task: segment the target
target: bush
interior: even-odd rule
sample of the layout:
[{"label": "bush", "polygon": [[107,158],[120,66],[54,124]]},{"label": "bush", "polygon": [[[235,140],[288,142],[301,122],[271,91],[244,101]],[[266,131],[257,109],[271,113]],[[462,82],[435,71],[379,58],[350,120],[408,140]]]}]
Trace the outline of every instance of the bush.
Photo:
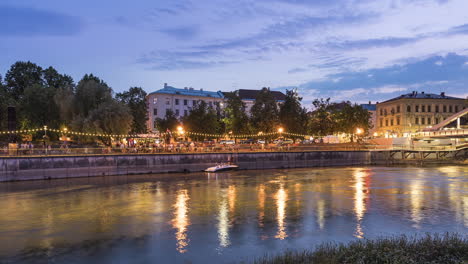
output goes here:
[{"label": "bush", "polygon": [[351,242],[347,244],[327,243],[316,247],[314,251],[299,251],[301,252],[288,251],[283,254],[276,256],[266,256],[255,261],[254,264],[287,264],[292,263],[296,264],[309,263],[326,263],[330,264],[339,263],[400,263],[404,264],[413,263],[468,263],[468,237],[455,234],[446,233],[442,235],[436,234],[427,234],[423,236],[415,236],[411,237],[403,236],[397,236],[389,238],[380,238],[373,240],[359,240]]}]

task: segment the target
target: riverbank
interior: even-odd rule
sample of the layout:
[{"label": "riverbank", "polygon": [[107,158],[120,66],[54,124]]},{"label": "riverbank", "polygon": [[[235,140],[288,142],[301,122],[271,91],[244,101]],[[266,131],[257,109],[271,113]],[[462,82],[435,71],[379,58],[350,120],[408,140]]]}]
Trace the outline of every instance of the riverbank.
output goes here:
[{"label": "riverbank", "polygon": [[127,154],[113,155],[59,156],[11,157],[0,158],[0,182],[9,181],[37,180],[50,179],[116,175],[151,174],[157,173],[192,172],[201,171],[218,163],[231,161],[237,164],[240,169],[251,170],[296,168],[347,166],[355,166],[413,164],[456,164],[460,162],[466,162],[468,155],[468,149],[454,151],[405,151],[397,150],[375,151],[333,151],[257,152],[211,153],[146,154],[132,155]]},{"label": "riverbank", "polygon": [[394,263],[398,264],[415,263],[466,263],[468,260],[468,237],[457,234],[432,235],[427,234],[422,237],[412,237],[402,236],[398,237],[382,238],[374,240],[359,240],[351,242],[348,244],[322,244],[312,251],[307,251],[295,252],[289,251],[283,254],[272,257],[267,256],[253,262],[256,264],[279,264],[322,263],[336,264],[341,263]]}]

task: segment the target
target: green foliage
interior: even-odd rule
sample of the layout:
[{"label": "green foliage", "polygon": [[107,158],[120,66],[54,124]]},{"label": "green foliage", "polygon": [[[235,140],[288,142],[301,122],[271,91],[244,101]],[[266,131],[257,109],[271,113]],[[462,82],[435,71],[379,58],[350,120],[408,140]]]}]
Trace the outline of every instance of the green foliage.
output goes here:
[{"label": "green foliage", "polygon": [[[125,134],[130,131],[133,119],[131,113],[130,109],[125,105],[115,100],[111,100],[101,103],[97,108],[90,111],[88,117],[84,119],[83,126],[85,130],[94,133],[117,134]],[[101,140],[104,144],[109,145],[110,143],[110,139],[106,137],[102,137]]]},{"label": "green foliage", "polygon": [[[211,107],[209,107],[205,101],[198,101],[188,115],[183,118],[183,124],[186,131],[196,132],[201,133],[220,133],[221,128],[221,124],[219,121],[216,111]],[[203,139],[202,137],[194,136],[194,138],[198,140]]]},{"label": "green foliage", "polygon": [[112,100],[112,89],[103,81],[97,77],[91,74],[86,74],[79,82],[75,89],[74,108],[74,114],[77,116],[86,117],[93,110],[98,108],[100,104],[107,102]]},{"label": "green foliage", "polygon": [[335,116],[337,123],[337,130],[340,132],[346,133],[351,135],[351,141],[354,141],[354,137],[356,133],[357,128],[363,129],[364,132],[360,136],[366,135],[371,127],[370,117],[371,115],[367,110],[356,104],[352,105],[350,101],[342,103],[345,104],[340,111],[336,112]]},{"label": "green foliage", "polygon": [[313,102],[314,109],[309,115],[309,133],[313,135],[321,137],[325,136],[330,135],[336,132],[337,125],[334,116],[334,107],[330,102],[330,98],[325,99],[321,98],[322,99],[315,99]]},{"label": "green foliage", "polygon": [[285,102],[280,106],[279,117],[280,122],[284,129],[287,131],[295,133],[303,134],[307,133],[308,118],[307,114],[307,110],[301,106],[302,98],[298,94],[296,89],[292,90],[287,90]]},{"label": "green foliage", "polygon": [[277,127],[279,124],[278,107],[276,101],[269,88],[264,87],[258,94],[254,104],[251,109],[251,120],[252,124],[257,130],[265,133],[272,132],[276,131]]},{"label": "green foliage", "polygon": [[147,93],[140,87],[132,87],[127,91],[125,91],[116,95],[117,100],[118,100],[126,105],[130,108],[133,117],[133,121],[131,129],[132,133],[147,133],[147,128],[146,124],[148,120],[148,109],[147,105],[146,100]]},{"label": "green foliage", "polygon": [[226,102],[226,106],[224,110],[225,112],[225,116],[222,121],[225,125],[226,131],[231,131],[235,134],[244,134],[250,132],[249,125],[249,119],[245,111],[245,104],[236,93],[225,93]]},{"label": "green foliage", "polygon": [[319,246],[313,251],[304,251],[300,252],[288,251],[281,255],[273,257],[265,257],[253,262],[257,264],[320,263],[338,264],[339,263],[393,263],[397,264],[416,263],[414,264],[439,263],[450,264],[452,263],[468,263],[468,240],[466,236],[454,234],[435,235],[427,234],[422,237],[415,236],[411,237],[403,236],[387,238],[381,238],[373,240],[358,240],[345,244],[326,243]]},{"label": "green foliage", "polygon": [[158,118],[156,120],[156,126],[158,130],[159,131],[163,133],[169,130],[170,131],[176,131],[177,126],[181,124],[180,123],[179,121],[172,110],[169,109],[166,111],[165,118],[162,118],[164,119]]},{"label": "green foliage", "polygon": [[30,62],[26,62],[18,61],[12,65],[8,71],[5,76],[5,83],[8,91],[12,98],[16,101],[20,100],[24,92],[27,87],[37,84],[42,85],[44,84],[43,78],[43,71],[41,67],[35,64]]}]

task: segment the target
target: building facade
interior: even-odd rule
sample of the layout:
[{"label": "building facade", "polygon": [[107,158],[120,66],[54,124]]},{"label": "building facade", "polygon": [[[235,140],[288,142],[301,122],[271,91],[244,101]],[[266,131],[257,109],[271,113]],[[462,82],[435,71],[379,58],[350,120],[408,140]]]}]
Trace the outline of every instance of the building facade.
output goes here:
[{"label": "building facade", "polygon": [[446,96],[445,93],[435,94],[414,92],[397,97],[383,102],[376,105],[377,123],[377,131],[378,136],[392,137],[401,136],[407,136],[411,133],[421,131],[425,128],[430,127],[439,123],[454,114],[468,107],[467,99]]},{"label": "building facade", "polygon": [[[250,115],[252,106],[253,106],[257,97],[261,90],[240,89],[235,91],[235,92],[239,97],[245,105],[245,112],[249,115]],[[285,101],[286,97],[287,96],[283,93],[279,91],[270,91],[273,96],[278,104],[278,106]]]},{"label": "building facade", "polygon": [[205,101],[210,106],[214,108],[222,108],[223,106],[224,95],[220,92],[204,91],[203,89],[197,90],[191,87],[177,88],[170,86],[165,83],[163,88],[147,95],[148,115],[148,124],[147,122],[148,131],[152,132],[156,132],[156,118],[165,118],[167,110],[171,110],[178,118],[188,115],[189,113],[198,101]]}]

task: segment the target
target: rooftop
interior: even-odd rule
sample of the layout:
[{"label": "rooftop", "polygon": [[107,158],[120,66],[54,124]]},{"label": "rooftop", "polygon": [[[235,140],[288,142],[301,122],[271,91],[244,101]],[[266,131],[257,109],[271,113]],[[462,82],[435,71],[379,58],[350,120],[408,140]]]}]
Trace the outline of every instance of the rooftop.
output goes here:
[{"label": "rooftop", "polygon": [[[238,89],[238,94],[241,100],[255,100],[260,90]],[[286,98],[285,94],[279,91],[271,91],[272,94],[276,101],[284,101]]]},{"label": "rooftop", "polygon": [[150,94],[173,94],[191,96],[207,97],[216,98],[224,98],[224,94],[220,91],[216,92],[210,91],[205,91],[202,89],[198,90],[191,87],[180,88],[176,88],[168,85],[165,82],[164,87],[165,88],[149,93]]},{"label": "rooftop", "polygon": [[448,96],[443,92],[439,94],[426,93],[422,92],[413,91],[412,93],[404,94],[394,98],[387,100],[381,103],[397,100],[402,99],[450,99],[463,100],[463,98],[460,98]]}]

